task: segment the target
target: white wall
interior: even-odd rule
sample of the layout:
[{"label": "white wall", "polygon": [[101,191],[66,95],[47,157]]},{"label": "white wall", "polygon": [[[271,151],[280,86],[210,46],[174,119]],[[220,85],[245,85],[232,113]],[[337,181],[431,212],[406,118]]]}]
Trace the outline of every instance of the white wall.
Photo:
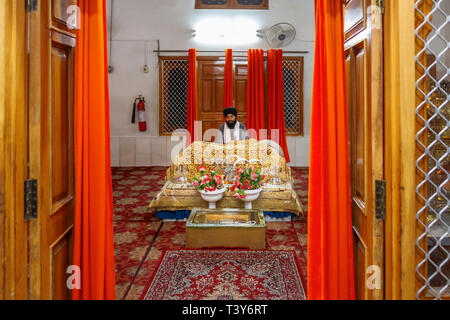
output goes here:
[{"label": "white wall", "polygon": [[[264,40],[255,37],[256,42],[249,44],[233,44],[211,45],[199,43],[190,34],[197,24],[205,19],[222,17],[251,19],[257,24],[259,29],[265,29],[279,22],[289,22],[297,28],[297,39],[283,50],[303,50],[311,52],[305,56],[304,93],[304,101],[305,137],[287,137],[292,166],[309,166],[309,142],[314,45],[314,0],[270,0],[270,10],[194,10],[194,0],[114,0],[114,16],[112,30],[112,54],[111,63],[114,67],[114,72],[110,76],[112,166],[161,166],[170,164],[171,143],[169,137],[159,137],[159,83],[158,56],[153,52],[157,47],[156,39],[160,40],[161,49],[182,49],[195,48],[199,50],[223,50],[227,48],[238,50],[245,50],[249,48],[270,48]],[[131,124],[132,101],[139,94],[144,94],[148,103],[148,133],[139,133],[137,125]],[[150,74],[143,73],[146,56],[150,67]],[[109,12],[111,8],[111,0],[108,0]]]}]

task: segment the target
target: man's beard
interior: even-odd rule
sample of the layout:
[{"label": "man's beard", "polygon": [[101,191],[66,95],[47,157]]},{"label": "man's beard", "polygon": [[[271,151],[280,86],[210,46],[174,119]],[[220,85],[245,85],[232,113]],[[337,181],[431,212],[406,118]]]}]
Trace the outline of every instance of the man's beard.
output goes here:
[{"label": "man's beard", "polygon": [[227,125],[229,129],[234,129],[237,123],[237,120],[236,120],[232,122],[231,121],[231,125],[229,121],[226,122]]}]

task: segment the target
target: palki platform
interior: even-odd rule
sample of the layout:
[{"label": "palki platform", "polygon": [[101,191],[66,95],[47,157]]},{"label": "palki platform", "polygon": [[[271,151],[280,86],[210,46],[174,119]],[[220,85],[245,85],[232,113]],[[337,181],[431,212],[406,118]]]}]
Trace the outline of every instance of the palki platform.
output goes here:
[{"label": "palki platform", "polygon": [[263,210],[259,209],[208,209],[194,208],[191,213],[186,225],[186,238],[185,244],[187,249],[214,248],[246,248],[254,250],[260,250],[265,249],[265,233],[266,227]]}]

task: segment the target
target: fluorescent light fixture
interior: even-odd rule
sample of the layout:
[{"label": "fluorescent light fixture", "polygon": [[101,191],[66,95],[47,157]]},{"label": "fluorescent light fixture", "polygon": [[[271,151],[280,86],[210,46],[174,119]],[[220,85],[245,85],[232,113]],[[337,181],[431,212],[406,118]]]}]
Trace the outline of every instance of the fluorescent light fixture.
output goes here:
[{"label": "fluorescent light fixture", "polygon": [[238,18],[211,18],[199,22],[195,27],[195,32],[194,32],[196,41],[206,44],[218,45],[231,44],[245,44],[252,43],[258,40],[257,34],[258,26],[254,21],[248,19]]}]

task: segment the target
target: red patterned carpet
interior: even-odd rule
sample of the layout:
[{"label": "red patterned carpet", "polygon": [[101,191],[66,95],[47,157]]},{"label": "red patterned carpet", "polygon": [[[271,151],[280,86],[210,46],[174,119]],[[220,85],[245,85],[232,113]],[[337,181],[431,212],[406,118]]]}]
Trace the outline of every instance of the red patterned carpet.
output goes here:
[{"label": "red patterned carpet", "polygon": [[[156,271],[163,252],[167,250],[177,250],[184,249],[185,222],[168,222],[162,223],[148,208],[149,203],[153,199],[164,184],[165,167],[152,167],[150,168],[113,168],[114,212],[116,276],[116,299],[136,300],[141,297],[145,288]],[[303,280],[303,286],[306,290],[306,240],[307,224],[306,219],[297,219],[291,223],[277,222],[267,224],[267,249],[277,251],[295,251],[297,259]],[[306,211],[307,205],[308,169],[293,168],[294,187]]]},{"label": "red patterned carpet", "polygon": [[143,299],[148,300],[305,300],[305,294],[297,267],[295,253],[291,251],[257,251],[235,250],[180,250],[165,252],[160,266],[145,292]]}]

